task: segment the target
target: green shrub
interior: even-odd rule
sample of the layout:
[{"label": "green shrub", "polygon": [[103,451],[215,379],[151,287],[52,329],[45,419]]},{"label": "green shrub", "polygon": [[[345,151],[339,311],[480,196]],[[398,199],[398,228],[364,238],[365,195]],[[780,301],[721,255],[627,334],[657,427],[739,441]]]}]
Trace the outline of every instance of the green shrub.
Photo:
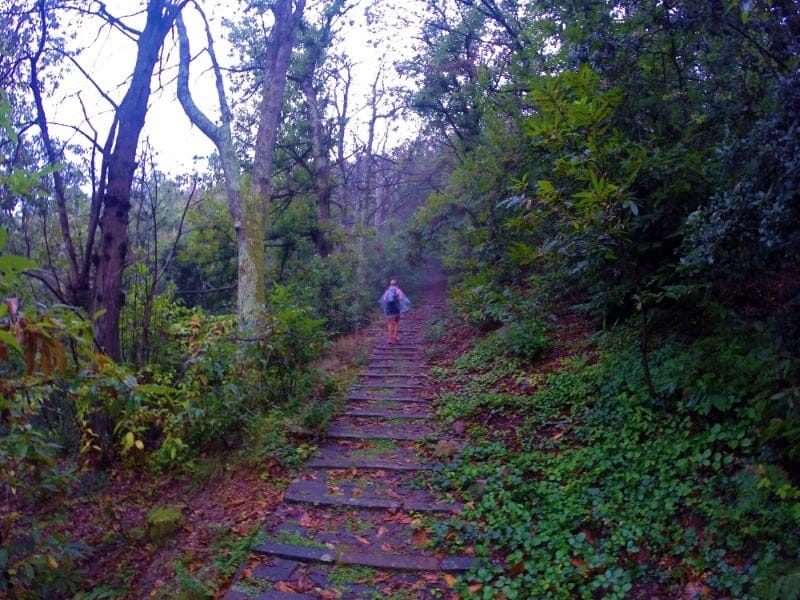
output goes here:
[{"label": "green shrub", "polygon": [[523,362],[531,363],[542,356],[550,347],[546,327],[533,318],[526,320],[514,320],[493,335],[492,343],[498,354],[511,358],[516,358]]}]

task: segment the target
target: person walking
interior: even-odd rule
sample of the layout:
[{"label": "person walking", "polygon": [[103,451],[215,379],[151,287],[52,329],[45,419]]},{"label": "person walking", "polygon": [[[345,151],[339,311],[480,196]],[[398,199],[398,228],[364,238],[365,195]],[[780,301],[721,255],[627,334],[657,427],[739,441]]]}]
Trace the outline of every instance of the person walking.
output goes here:
[{"label": "person walking", "polygon": [[401,315],[409,310],[411,306],[411,302],[398,286],[396,279],[391,279],[388,287],[380,298],[379,303],[387,319],[387,325],[388,343],[395,343],[399,342],[398,330]]}]

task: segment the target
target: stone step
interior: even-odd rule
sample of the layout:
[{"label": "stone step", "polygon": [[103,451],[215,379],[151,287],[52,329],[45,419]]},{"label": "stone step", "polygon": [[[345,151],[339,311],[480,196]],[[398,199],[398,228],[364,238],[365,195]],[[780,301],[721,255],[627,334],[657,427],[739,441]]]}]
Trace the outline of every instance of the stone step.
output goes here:
[{"label": "stone step", "polygon": [[311,468],[318,467],[332,469],[340,468],[349,470],[353,468],[378,469],[385,468],[392,471],[416,471],[428,461],[421,458],[415,447],[415,442],[411,441],[357,440],[340,438],[328,441],[317,448],[314,455],[306,465]]},{"label": "stone step", "polygon": [[461,511],[462,505],[458,503],[449,503],[437,502],[415,491],[403,490],[403,494],[394,489],[380,490],[366,490],[352,486],[329,486],[324,483],[312,481],[296,481],[289,484],[284,494],[284,501],[288,502],[332,506],[344,506],[384,510],[398,510],[437,513],[451,513]]},{"label": "stone step", "polygon": [[400,361],[405,360],[420,360],[420,352],[418,348],[407,347],[409,348],[394,347],[384,349],[378,348],[373,351],[370,358],[372,360],[376,359],[378,360],[383,359],[396,360]]},{"label": "stone step", "polygon": [[426,366],[420,365],[416,363],[387,360],[385,361],[373,361],[368,364],[366,369],[370,374],[379,375],[386,373],[390,374],[404,372],[412,373],[416,377],[427,377],[428,370]]},{"label": "stone step", "polygon": [[463,556],[440,557],[417,554],[404,554],[375,551],[354,550],[347,548],[320,548],[272,542],[266,542],[255,547],[254,552],[258,554],[278,556],[282,558],[307,562],[316,562],[341,565],[362,566],[383,570],[389,570],[462,573],[467,571],[475,565],[475,558]]},{"label": "stone step", "polygon": [[346,400],[354,402],[380,402],[403,403],[423,403],[428,404],[433,400],[433,396],[393,395],[381,395],[377,393],[371,393],[353,391],[346,394]]},{"label": "stone step", "polygon": [[389,425],[365,426],[355,426],[338,424],[334,423],[328,429],[326,436],[330,438],[355,439],[379,439],[413,441],[418,441],[431,438],[436,433],[432,428],[418,425],[406,425],[402,427],[394,427]]},{"label": "stone step", "polygon": [[358,383],[352,386],[349,390],[361,390],[368,389],[372,390],[377,389],[402,389],[419,390],[426,389],[426,386],[420,383],[410,382],[393,382],[395,381],[388,382],[385,381],[381,382],[376,382]]},{"label": "stone step", "polygon": [[391,380],[392,379],[400,379],[427,380],[427,375],[424,371],[414,372],[410,372],[404,369],[403,370],[399,369],[372,370],[366,371],[361,373],[361,378],[368,378],[373,379],[378,378]]},{"label": "stone step", "polygon": [[412,406],[412,410],[381,408],[353,408],[345,411],[341,415],[357,418],[373,418],[396,419],[421,420],[426,420],[431,418],[433,413],[430,411],[423,411],[417,410]]},{"label": "stone step", "polygon": [[406,472],[425,470],[430,468],[430,464],[403,463],[398,461],[384,460],[374,460],[351,458],[343,456],[336,458],[332,457],[328,458],[323,457],[310,459],[306,464],[308,467],[324,469],[343,469],[401,471]]}]

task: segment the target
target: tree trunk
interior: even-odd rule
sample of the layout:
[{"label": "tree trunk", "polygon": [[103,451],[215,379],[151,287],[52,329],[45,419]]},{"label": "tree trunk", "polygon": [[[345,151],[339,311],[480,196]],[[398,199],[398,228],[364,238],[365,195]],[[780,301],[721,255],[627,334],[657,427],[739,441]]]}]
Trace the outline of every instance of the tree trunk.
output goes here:
[{"label": "tree trunk", "polygon": [[140,134],[145,122],[151,88],[151,80],[165,37],[186,1],[172,3],[161,0],[149,0],[146,25],[138,39],[138,52],[130,85],[116,113],[116,119],[110,136],[116,135],[111,153],[107,158],[107,181],[102,198],[102,213],[99,223],[101,235],[96,257],[97,265],[93,299],[95,338],[101,350],[115,360],[120,360],[119,320],[123,301],[122,279],[128,251],[128,231],[131,190],[136,164],[135,158]]},{"label": "tree trunk", "polygon": [[[54,190],[58,209],[59,221],[64,247],[68,257],[69,271],[65,297],[62,297],[60,286],[55,290],[60,300],[70,305],[80,307],[89,314],[91,307],[90,272],[91,263],[84,259],[80,265],[68,218],[66,187],[60,169],[55,168],[53,175]],[[30,58],[31,75],[30,80],[36,111],[36,119],[50,166],[54,167],[59,164],[61,157],[57,152],[50,136],[48,121],[41,92],[41,85],[39,79],[39,63],[44,54],[49,29],[47,21],[45,3],[40,1],[37,7],[40,19],[41,35],[36,51]],[[97,224],[96,219],[90,219],[88,244],[92,244],[94,239],[92,233]],[[96,216],[98,208],[93,204],[90,214]],[[86,250],[87,255],[90,251],[90,245]]]},{"label": "tree trunk", "polygon": [[183,21],[179,18],[176,24],[180,42],[180,52],[178,86],[178,97],[190,121],[204,133],[218,150],[223,173],[223,183],[236,234],[238,259],[237,280],[237,313],[240,330],[247,335],[254,327],[258,317],[265,305],[264,244],[264,224],[259,198],[242,190],[242,172],[241,163],[235,151],[231,127],[232,116],[228,103],[221,69],[217,60],[210,34],[207,27],[208,47],[216,82],[217,98],[220,104],[221,123],[218,127],[201,111],[192,98],[189,85],[190,50],[188,37]]},{"label": "tree trunk", "polygon": [[313,163],[313,174],[315,185],[318,231],[314,240],[317,251],[321,257],[327,257],[330,252],[330,213],[332,193],[331,178],[331,167],[328,155],[328,149],[325,143],[322,115],[313,81],[317,60],[310,60],[300,85],[306,100],[311,136]]},{"label": "tree trunk", "polygon": [[253,191],[262,204],[262,211],[265,216],[269,199],[273,157],[277,139],[277,131],[280,120],[284,95],[287,83],[287,74],[293,46],[305,6],[305,0],[297,0],[294,8],[292,0],[276,0],[272,9],[275,21],[267,43],[266,59],[263,75],[263,93],[255,145],[253,171]]}]

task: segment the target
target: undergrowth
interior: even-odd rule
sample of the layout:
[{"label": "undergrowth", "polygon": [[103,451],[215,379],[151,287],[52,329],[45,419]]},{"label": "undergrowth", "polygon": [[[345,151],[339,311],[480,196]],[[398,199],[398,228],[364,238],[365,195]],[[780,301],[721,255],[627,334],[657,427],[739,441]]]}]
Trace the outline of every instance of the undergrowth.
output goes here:
[{"label": "undergrowth", "polygon": [[487,412],[519,420],[514,443],[476,439],[457,460],[437,471],[434,484],[444,493],[456,493],[466,498],[464,513],[437,527],[438,541],[456,551],[469,547],[488,560],[461,582],[465,598],[619,598],[695,594],[707,597],[800,598],[800,490],[764,424],[774,420],[771,403],[778,378],[767,335],[728,332],[687,345],[670,342],[651,354],[651,368],[658,396],[650,398],[641,373],[641,361],[628,332],[621,329],[600,339],[595,360],[576,359],[568,362],[531,396],[495,392],[490,388],[498,373],[496,356],[480,343],[442,375],[461,382],[461,389],[441,396],[440,413],[449,420],[486,418]]}]

